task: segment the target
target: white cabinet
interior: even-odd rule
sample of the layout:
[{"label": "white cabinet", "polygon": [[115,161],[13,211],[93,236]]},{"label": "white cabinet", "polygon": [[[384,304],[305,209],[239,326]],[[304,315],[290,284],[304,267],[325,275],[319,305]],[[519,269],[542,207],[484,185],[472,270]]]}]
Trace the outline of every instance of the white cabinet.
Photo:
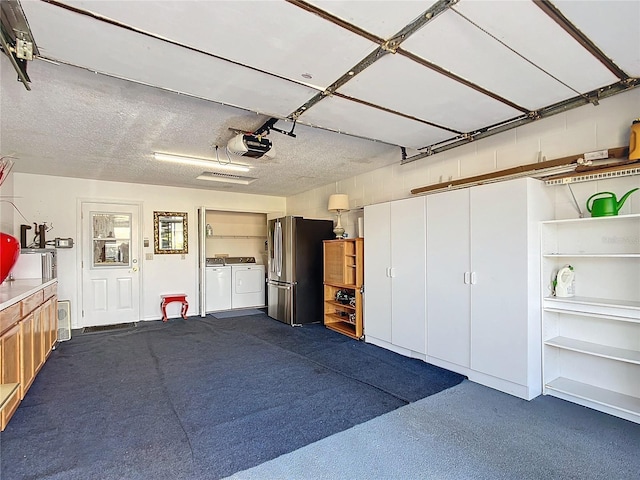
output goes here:
[{"label": "white cabinet", "polygon": [[373,205],[364,207],[365,223],[364,268],[364,327],[365,339],[369,342],[373,339],[388,343],[392,343],[392,332],[391,321],[392,317],[391,298],[391,278],[389,274],[389,266],[391,262],[390,214],[391,208],[389,203]]},{"label": "white cabinet", "polygon": [[536,253],[539,248],[539,222],[552,216],[551,197],[542,182],[525,178],[427,196],[427,361],[466,375],[471,380],[529,400],[541,393],[540,310],[539,263]]},{"label": "white cabinet", "polygon": [[428,225],[427,234],[427,336],[427,351],[429,357],[453,364],[442,364],[451,370],[456,366],[470,367],[470,335],[471,291],[469,287],[471,266],[470,251],[469,188],[426,196]]},{"label": "white cabinet", "polygon": [[[640,423],[640,215],[632,215],[552,221],[542,223],[543,304],[543,327],[544,393]],[[575,296],[566,298],[552,296],[551,284],[555,271],[567,264],[573,267],[575,274]]]},{"label": "white cabinet", "polygon": [[365,207],[365,236],[366,240],[364,248],[365,276],[365,316],[364,331],[366,341],[388,348],[403,354],[424,359],[426,351],[426,237],[425,197],[419,197]]}]

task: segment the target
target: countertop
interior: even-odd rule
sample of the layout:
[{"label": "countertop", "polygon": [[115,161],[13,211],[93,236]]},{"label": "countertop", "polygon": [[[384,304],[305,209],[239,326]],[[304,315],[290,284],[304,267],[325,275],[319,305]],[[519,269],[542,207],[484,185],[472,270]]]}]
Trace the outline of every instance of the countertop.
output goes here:
[{"label": "countertop", "polygon": [[0,285],[0,311],[20,301],[41,289],[57,282],[57,278],[55,278],[50,280],[44,281],[40,279],[24,279],[20,280],[6,281]]}]

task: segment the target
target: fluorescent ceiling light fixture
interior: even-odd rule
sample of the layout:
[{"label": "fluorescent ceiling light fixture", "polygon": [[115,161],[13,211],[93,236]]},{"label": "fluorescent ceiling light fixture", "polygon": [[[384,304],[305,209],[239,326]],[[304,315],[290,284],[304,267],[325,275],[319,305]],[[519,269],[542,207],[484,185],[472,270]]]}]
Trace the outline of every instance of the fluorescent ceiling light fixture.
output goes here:
[{"label": "fluorescent ceiling light fixture", "polygon": [[204,172],[195,179],[226,183],[230,183],[247,185],[255,181],[257,178],[246,177],[230,174],[215,172]]},{"label": "fluorescent ceiling light fixture", "polygon": [[156,160],[183,164],[203,167],[208,168],[212,168],[244,172],[250,171],[250,167],[245,165],[228,162],[219,162],[214,160],[170,154],[154,152],[154,157]]}]

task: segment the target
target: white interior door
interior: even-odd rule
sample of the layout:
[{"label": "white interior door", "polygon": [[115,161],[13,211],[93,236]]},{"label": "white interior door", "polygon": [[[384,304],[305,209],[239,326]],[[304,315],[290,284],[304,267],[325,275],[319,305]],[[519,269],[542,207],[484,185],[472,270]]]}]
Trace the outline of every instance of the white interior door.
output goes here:
[{"label": "white interior door", "polygon": [[135,322],[140,319],[140,306],[139,239],[139,206],[134,204],[90,203],[82,202],[82,317],[80,323],[83,327]]}]

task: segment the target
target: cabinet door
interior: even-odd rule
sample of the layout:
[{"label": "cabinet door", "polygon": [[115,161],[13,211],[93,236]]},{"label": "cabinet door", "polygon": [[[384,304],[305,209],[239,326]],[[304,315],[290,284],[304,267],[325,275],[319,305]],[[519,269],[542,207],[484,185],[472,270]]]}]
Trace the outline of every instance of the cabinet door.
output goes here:
[{"label": "cabinet door", "polygon": [[[16,325],[0,337],[0,353],[1,357],[0,364],[0,383],[6,384],[11,383],[20,383],[20,327]],[[4,405],[1,415],[1,429],[3,430],[20,402],[20,395],[16,393],[11,400]]]},{"label": "cabinet door", "polygon": [[497,183],[472,188],[470,192],[471,210],[471,258],[474,277],[472,288],[471,345],[471,369],[519,384],[527,384],[528,338],[528,246],[527,190],[526,179],[514,181]]},{"label": "cabinet door", "polygon": [[323,242],[324,254],[324,283],[343,284],[348,283],[345,277],[345,241],[338,241],[332,240]]},{"label": "cabinet door", "polygon": [[34,336],[33,347],[34,368],[37,372],[44,362],[45,356],[45,330],[43,310],[42,307],[39,307],[33,311],[34,322],[33,327]]},{"label": "cabinet door", "polygon": [[54,333],[53,328],[54,318],[52,310],[53,300],[49,299],[43,304],[42,311],[43,318],[44,338],[44,352],[45,358],[49,353],[54,343],[53,336]]},{"label": "cabinet door", "polygon": [[20,322],[21,336],[21,340],[22,344],[21,349],[21,358],[22,362],[21,369],[21,398],[23,398],[32,382],[35,374],[34,353],[34,316],[32,312]]},{"label": "cabinet door", "polygon": [[470,246],[469,189],[461,189],[427,196],[427,272],[427,355],[465,367],[469,367],[470,349]]},{"label": "cabinet door", "polygon": [[55,296],[50,299],[49,304],[49,315],[51,332],[50,335],[50,346],[52,349],[58,340],[58,298],[59,297]]},{"label": "cabinet door", "polygon": [[390,216],[391,220],[391,268],[390,272],[392,289],[391,299],[392,303],[392,344],[423,354],[426,352],[426,245],[425,197],[418,197],[405,200],[391,202]]},{"label": "cabinet door", "polygon": [[364,316],[364,324],[365,336],[370,336],[388,342],[392,341],[391,314],[391,279],[388,274],[391,263],[390,254],[390,203],[366,206],[364,212],[365,221],[364,264],[365,289],[364,298],[365,307]]}]

